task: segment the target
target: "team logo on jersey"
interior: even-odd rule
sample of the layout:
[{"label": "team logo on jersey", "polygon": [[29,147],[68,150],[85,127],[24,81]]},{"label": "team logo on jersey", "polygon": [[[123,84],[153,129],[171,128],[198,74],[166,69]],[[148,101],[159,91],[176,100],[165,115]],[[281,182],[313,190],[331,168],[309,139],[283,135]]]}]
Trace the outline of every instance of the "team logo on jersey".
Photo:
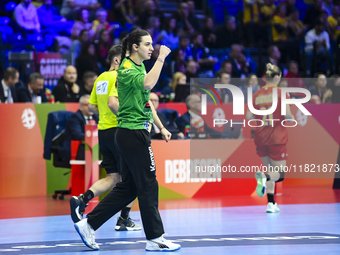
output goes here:
[{"label": "team logo on jersey", "polygon": [[144,123],[144,127],[149,133],[151,131],[151,127],[150,123],[146,122]]},{"label": "team logo on jersey", "polygon": [[108,86],[109,82],[107,81],[98,81],[97,84],[96,93],[97,95],[101,95],[108,94]]}]

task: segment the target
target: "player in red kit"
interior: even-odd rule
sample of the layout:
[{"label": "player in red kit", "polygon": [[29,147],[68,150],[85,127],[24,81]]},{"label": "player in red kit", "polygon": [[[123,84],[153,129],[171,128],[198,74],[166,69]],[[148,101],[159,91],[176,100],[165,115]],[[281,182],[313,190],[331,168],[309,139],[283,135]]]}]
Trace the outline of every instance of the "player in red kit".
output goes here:
[{"label": "player in red kit", "polygon": [[[253,107],[257,110],[267,110],[271,108],[273,103],[273,88],[277,88],[277,95],[278,97],[276,110],[272,114],[266,115],[255,115],[248,109],[246,116],[248,120],[253,119],[258,119],[256,126],[260,126],[255,129],[255,137],[254,141],[257,149],[257,153],[262,159],[267,168],[267,172],[266,174],[260,171],[255,174],[257,182],[256,192],[260,197],[264,196],[267,188],[267,193],[268,203],[266,212],[271,213],[275,213],[280,211],[274,199],[275,182],[281,182],[284,178],[284,174],[283,167],[286,166],[287,155],[287,150],[286,145],[288,138],[286,127],[282,126],[282,121],[286,119],[294,120],[294,117],[291,113],[289,104],[286,107],[286,116],[281,116],[281,89],[277,87],[280,81],[282,73],[280,69],[276,66],[271,64],[267,64],[266,79],[266,85],[253,94]],[[289,99],[289,94],[285,96]]]}]

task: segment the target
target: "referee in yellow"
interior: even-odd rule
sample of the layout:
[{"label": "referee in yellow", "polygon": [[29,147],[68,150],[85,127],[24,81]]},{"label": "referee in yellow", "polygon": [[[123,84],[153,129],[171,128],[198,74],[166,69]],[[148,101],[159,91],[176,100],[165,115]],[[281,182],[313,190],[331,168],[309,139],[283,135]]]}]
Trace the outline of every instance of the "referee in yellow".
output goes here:
[{"label": "referee in yellow", "polygon": [[[119,107],[118,96],[116,84],[117,72],[121,59],[122,48],[119,44],[111,48],[108,53],[108,59],[110,62],[110,69],[99,76],[95,82],[89,101],[89,110],[94,113],[99,114],[98,133],[100,150],[103,156],[101,167],[105,168],[107,174],[105,178],[99,180],[93,184],[89,190],[79,196],[74,196],[70,199],[71,215],[72,220],[76,223],[81,220],[82,220],[86,205],[91,199],[102,194],[111,189],[121,180],[120,173],[120,159],[118,150],[116,149],[114,139],[118,124],[116,115]],[[115,229],[118,231],[135,230],[141,230],[142,226],[131,221],[129,214],[133,202],[132,202],[121,210],[121,215],[118,219]]]}]

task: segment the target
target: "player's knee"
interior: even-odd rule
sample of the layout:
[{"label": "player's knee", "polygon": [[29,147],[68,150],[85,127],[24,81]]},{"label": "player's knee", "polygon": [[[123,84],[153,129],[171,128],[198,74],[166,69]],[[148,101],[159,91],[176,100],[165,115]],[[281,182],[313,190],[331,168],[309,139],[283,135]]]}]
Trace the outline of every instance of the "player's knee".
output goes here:
[{"label": "player's knee", "polygon": [[285,176],[285,172],[281,171],[283,172],[280,172],[280,178],[275,182],[282,182],[283,181]]}]

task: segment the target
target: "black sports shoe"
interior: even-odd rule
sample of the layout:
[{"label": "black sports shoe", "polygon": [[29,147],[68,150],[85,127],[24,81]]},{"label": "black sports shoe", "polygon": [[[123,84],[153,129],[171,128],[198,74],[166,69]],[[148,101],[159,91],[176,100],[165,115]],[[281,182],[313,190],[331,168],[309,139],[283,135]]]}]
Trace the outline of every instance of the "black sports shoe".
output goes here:
[{"label": "black sports shoe", "polygon": [[130,217],[126,218],[128,219],[123,219],[123,218],[119,216],[118,219],[117,223],[115,227],[115,230],[118,231],[130,231],[141,230],[142,228],[143,227],[139,224],[132,222]]},{"label": "black sports shoe", "polygon": [[83,215],[86,207],[87,206],[84,202],[83,199],[83,195],[82,193],[79,197],[75,196],[71,197],[70,201],[71,217],[74,223],[76,223],[83,219]]}]

